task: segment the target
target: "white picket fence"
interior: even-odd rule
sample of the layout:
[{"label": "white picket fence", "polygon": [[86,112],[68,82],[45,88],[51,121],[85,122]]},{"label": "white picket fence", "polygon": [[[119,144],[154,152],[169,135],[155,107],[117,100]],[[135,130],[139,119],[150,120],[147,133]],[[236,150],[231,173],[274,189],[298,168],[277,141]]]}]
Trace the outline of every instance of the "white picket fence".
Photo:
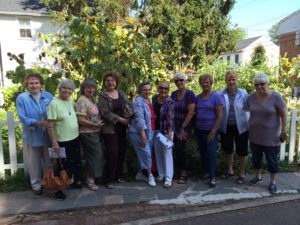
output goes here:
[{"label": "white picket fence", "polygon": [[[0,121],[0,174],[4,174],[5,170],[11,170],[12,174],[18,169],[23,167],[26,171],[25,163],[17,163],[17,153],[15,133],[15,127],[20,126],[20,122],[14,120],[13,112],[7,112],[7,121]],[[287,149],[287,143],[282,143],[280,147],[280,154],[279,156],[280,160],[284,160],[288,155],[288,160],[290,163],[294,161],[294,158],[297,152],[298,159],[296,159],[299,163],[300,159],[300,132],[297,133],[297,127],[299,124],[300,117],[297,117],[297,110],[292,110],[291,116],[289,119],[289,129],[290,127],[289,136],[289,144]],[[4,152],[2,138],[2,131],[4,126],[8,127],[9,154],[9,163],[4,163]],[[295,142],[298,140],[298,143]],[[24,153],[23,158],[24,160]]]}]

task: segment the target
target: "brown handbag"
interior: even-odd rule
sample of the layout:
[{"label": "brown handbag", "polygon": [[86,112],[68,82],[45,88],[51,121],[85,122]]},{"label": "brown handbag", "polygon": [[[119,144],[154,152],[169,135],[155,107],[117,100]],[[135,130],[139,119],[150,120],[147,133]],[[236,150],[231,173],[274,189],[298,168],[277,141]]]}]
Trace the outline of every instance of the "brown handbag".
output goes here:
[{"label": "brown handbag", "polygon": [[55,176],[54,174],[52,162],[51,164],[50,162],[47,172],[44,177],[41,184],[43,188],[53,190],[58,190],[62,191],[63,190],[71,184],[71,182],[68,176],[68,175],[64,169],[62,162],[60,157],[58,158],[61,168],[60,173],[59,171],[59,176]]}]

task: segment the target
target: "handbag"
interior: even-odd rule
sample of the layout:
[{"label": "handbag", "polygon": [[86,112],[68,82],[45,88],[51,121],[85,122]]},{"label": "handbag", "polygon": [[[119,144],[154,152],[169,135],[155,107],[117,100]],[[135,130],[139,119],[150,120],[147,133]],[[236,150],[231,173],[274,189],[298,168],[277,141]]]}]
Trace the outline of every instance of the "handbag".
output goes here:
[{"label": "handbag", "polygon": [[61,167],[61,169],[59,173],[59,176],[55,176],[54,173],[52,162],[50,162],[48,168],[47,172],[44,176],[41,184],[43,188],[47,189],[52,190],[62,191],[63,190],[71,184],[71,181],[67,173],[64,169],[61,158],[60,156],[58,159]]}]

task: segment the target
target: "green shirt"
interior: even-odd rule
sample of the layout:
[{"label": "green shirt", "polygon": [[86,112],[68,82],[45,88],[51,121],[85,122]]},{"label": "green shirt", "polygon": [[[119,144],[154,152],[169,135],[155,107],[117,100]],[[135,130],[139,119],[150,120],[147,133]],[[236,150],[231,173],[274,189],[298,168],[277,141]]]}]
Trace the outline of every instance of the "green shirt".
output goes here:
[{"label": "green shirt", "polygon": [[73,140],[79,136],[78,126],[76,113],[75,111],[74,104],[72,100],[65,101],[60,99],[61,98],[54,97],[47,109],[47,114],[48,120],[54,120],[56,121],[55,125],[55,129],[57,140],[57,141],[62,142]]}]

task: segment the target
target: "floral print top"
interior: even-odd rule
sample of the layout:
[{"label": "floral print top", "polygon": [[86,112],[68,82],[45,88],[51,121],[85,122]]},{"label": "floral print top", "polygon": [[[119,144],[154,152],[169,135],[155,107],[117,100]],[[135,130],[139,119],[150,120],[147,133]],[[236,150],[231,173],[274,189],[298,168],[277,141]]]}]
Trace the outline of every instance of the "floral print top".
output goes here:
[{"label": "floral print top", "polygon": [[[76,103],[76,111],[77,115],[81,115],[86,116],[89,121],[96,123],[100,121],[101,120],[98,109],[95,99],[92,101],[85,96],[83,95],[81,96],[80,96]],[[100,131],[100,127],[99,129],[91,129],[91,128],[80,125],[79,128],[79,132],[82,133],[91,133],[98,132]]]}]

